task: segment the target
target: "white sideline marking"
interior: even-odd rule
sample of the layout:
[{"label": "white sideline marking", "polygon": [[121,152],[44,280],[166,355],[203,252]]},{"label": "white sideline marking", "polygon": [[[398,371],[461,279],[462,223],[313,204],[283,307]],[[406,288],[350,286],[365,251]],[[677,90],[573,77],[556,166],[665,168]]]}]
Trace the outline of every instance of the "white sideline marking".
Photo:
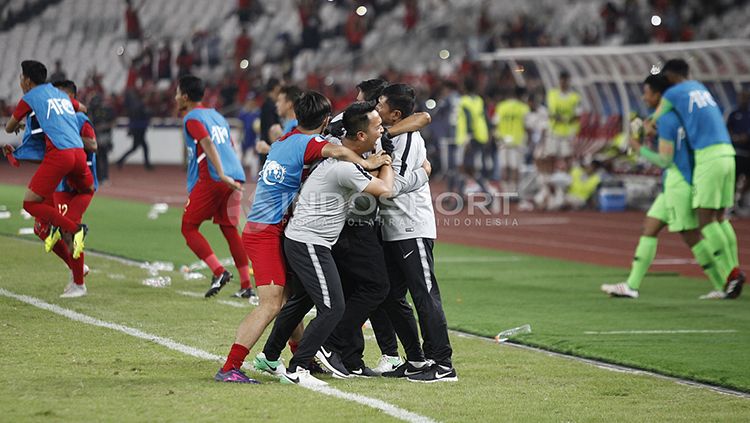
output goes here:
[{"label": "white sideline marking", "polygon": [[[245,308],[251,305],[248,301],[247,304],[236,301],[221,300],[217,300],[218,303],[238,308]],[[185,296],[197,298],[205,298],[205,294],[195,292],[185,291],[175,291],[179,294]]]},{"label": "white sideline marking", "polygon": [[[127,326],[105,321],[52,304],[31,296],[21,295],[0,288],[0,295],[17,300],[41,309],[49,311],[75,321],[91,325],[110,329],[138,338],[153,342],[167,348],[193,357],[216,362],[222,362],[225,358],[178,342],[171,339],[148,333]],[[354,402],[374,408],[403,421],[421,423],[430,423],[435,421],[429,418],[403,409],[381,400],[339,390],[329,386],[317,387],[305,387],[304,388],[326,395]]]},{"label": "white sideline marking", "polygon": [[582,333],[589,335],[606,335],[629,334],[694,334],[717,333],[735,333],[739,331],[735,330],[624,330],[622,331],[585,331]]}]

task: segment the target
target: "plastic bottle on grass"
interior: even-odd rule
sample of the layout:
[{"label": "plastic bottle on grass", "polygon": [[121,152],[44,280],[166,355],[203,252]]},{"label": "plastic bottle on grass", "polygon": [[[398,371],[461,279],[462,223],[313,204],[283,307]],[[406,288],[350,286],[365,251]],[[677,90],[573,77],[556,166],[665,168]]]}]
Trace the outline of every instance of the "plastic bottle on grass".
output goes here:
[{"label": "plastic bottle on grass", "polygon": [[514,336],[523,334],[527,334],[531,333],[531,328],[530,324],[526,324],[521,326],[502,331],[496,335],[495,340],[498,343],[506,342],[510,338]]}]

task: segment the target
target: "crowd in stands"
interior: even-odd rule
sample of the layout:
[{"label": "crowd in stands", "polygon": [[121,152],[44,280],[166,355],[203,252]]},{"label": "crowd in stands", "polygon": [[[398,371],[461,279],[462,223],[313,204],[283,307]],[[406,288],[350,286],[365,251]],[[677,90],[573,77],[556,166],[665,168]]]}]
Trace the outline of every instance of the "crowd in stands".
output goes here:
[{"label": "crowd in stands", "polygon": [[[265,84],[271,76],[323,93],[332,101],[334,110],[341,111],[356,95],[355,85],[360,76],[378,75],[387,80],[408,83],[416,88],[420,107],[433,113],[433,122],[429,130],[434,139],[446,138],[450,130],[449,104],[462,88],[466,75],[476,83],[476,93],[484,99],[486,115],[492,117],[499,102],[513,97],[517,82],[509,66],[476,62],[476,54],[504,48],[584,45],[607,45],[673,42],[715,38],[727,35],[706,27],[705,22],[722,18],[744,2],[737,0],[700,1],[626,0],[583,2],[560,2],[551,0],[502,2],[502,16],[497,15],[500,8],[495,1],[407,0],[293,0],[295,15],[287,17],[297,23],[292,31],[287,28],[261,43],[251,35],[251,29],[261,18],[278,12],[279,3],[259,0],[238,0],[226,21],[238,26],[233,39],[222,38],[222,32],[212,27],[195,29],[191,36],[177,39],[168,35],[145,31],[141,12],[144,0],[124,0],[123,5],[122,46],[116,50],[117,58],[127,70],[121,86],[103,86],[102,67],[91,69],[85,80],[77,81],[82,101],[102,106],[107,116],[128,118],[137,126],[149,125],[150,119],[176,117],[173,95],[177,78],[187,74],[197,74],[209,81],[204,103],[226,115],[247,119],[247,113],[258,109],[266,99]],[[469,40],[446,71],[444,60],[405,68],[381,58],[373,44],[382,39],[383,20],[399,27],[396,35],[405,39],[417,34],[427,34],[433,40],[449,40],[460,32]],[[580,114],[577,157],[590,156],[602,148],[598,141],[616,139],[622,126],[621,116],[614,116],[604,124],[589,122],[589,116],[584,109]],[[0,31],[24,22],[59,0],[27,0],[11,2],[0,10]],[[339,57],[325,57],[326,62],[310,65],[300,60],[337,43],[345,45],[346,60],[342,60],[353,80],[335,80],[328,71]],[[531,69],[527,74],[524,101],[543,106],[546,93]],[[51,78],[65,79],[65,58],[58,58]],[[14,105],[0,98],[0,109],[6,117]],[[532,148],[523,153],[525,164],[533,161]],[[500,179],[498,167],[489,173],[490,179]],[[435,142],[434,156],[446,155]],[[466,11],[460,16],[446,15],[446,11]],[[616,163],[604,161],[610,171],[616,171]],[[659,26],[651,22],[652,14],[661,17]],[[621,149],[616,146],[609,151],[616,157]]]}]

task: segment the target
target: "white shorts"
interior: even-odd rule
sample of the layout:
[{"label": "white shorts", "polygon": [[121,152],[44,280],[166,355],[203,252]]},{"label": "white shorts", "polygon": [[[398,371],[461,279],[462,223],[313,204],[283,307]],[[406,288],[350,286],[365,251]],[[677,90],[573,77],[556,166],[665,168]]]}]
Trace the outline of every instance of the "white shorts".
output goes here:
[{"label": "white shorts", "polygon": [[555,158],[567,158],[572,156],[572,143],[574,136],[560,137],[561,136],[550,135],[542,142],[537,147],[534,155],[536,159]]},{"label": "white shorts", "polygon": [[500,165],[502,168],[506,168],[515,170],[519,168],[523,159],[522,146],[505,146],[500,146],[499,152],[500,158]]}]

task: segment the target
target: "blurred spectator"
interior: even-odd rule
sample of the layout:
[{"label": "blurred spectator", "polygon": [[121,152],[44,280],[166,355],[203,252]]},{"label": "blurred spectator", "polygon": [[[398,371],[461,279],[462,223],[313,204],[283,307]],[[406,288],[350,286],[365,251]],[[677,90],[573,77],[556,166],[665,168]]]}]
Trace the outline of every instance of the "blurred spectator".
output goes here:
[{"label": "blurred spectator", "polygon": [[118,168],[122,168],[127,158],[139,148],[143,148],[144,158],[144,165],[147,170],[153,170],[153,166],[150,164],[148,147],[145,135],[149,125],[150,117],[150,113],[142,97],[142,93],[135,89],[128,89],[125,95],[125,106],[128,118],[129,118],[128,133],[133,139],[132,147],[124,153],[117,163]]},{"label": "blurred spectator", "polygon": [[493,121],[495,125],[495,139],[499,147],[499,159],[494,162],[499,163],[503,171],[501,179],[504,183],[506,191],[515,192],[519,189],[519,170],[524,160],[527,138],[525,121],[530,110],[525,98],[526,92],[525,88],[519,86],[515,90],[513,97],[503,100],[497,104]]},{"label": "blurred spectator", "polygon": [[260,138],[256,145],[256,150],[260,155],[260,168],[265,163],[265,159],[270,147],[272,140],[269,133],[270,128],[275,124],[280,123],[280,119],[277,113],[275,103],[282,86],[281,82],[276,78],[270,78],[266,85],[266,92],[264,101],[261,107],[260,124]]},{"label": "blurred spectator", "polygon": [[302,30],[302,43],[300,47],[302,49],[318,50],[321,40],[321,36],[319,28],[321,24],[320,20],[317,14],[313,14],[307,18]]},{"label": "blurred spectator", "polygon": [[221,44],[222,42],[221,37],[217,31],[211,31],[208,35],[206,39],[206,50],[208,63],[209,67],[213,69],[221,63],[222,57],[222,48]]},{"label": "blurred spectator", "polygon": [[234,114],[229,112],[234,105],[238,90],[236,82],[233,79],[231,73],[226,73],[221,83],[219,93],[221,101],[221,110],[223,114]]},{"label": "blurred spectator", "polygon": [[727,129],[729,130],[736,153],[736,165],[737,189],[740,201],[750,188],[750,91],[745,90],[739,94],[737,109],[731,112],[727,121]]},{"label": "blurred spectator", "polygon": [[96,165],[97,169],[97,175],[100,182],[108,181],[109,177],[109,161],[108,156],[113,147],[112,134],[116,119],[115,111],[111,105],[110,100],[106,94],[95,94],[89,102],[88,109],[88,114],[94,126],[98,144]]},{"label": "blurred spectator", "polygon": [[350,50],[356,51],[361,48],[363,39],[367,31],[367,22],[365,16],[360,16],[356,13],[356,9],[352,9],[347,19],[344,31]]},{"label": "blurred spectator", "polygon": [[160,49],[159,48],[157,63],[157,80],[171,80],[172,76],[172,58],[171,41],[168,39],[164,40]]},{"label": "blurred spectator", "polygon": [[207,34],[201,30],[196,30],[191,38],[192,51],[193,59],[193,64],[199,67],[203,65],[205,60],[204,55],[204,51],[206,47],[206,42]]},{"label": "blurred spectator", "polygon": [[257,2],[253,0],[238,0],[237,5],[237,13],[240,24],[246,24],[252,21],[253,16],[253,12]]},{"label": "blurred spectator", "polygon": [[191,70],[194,63],[194,54],[190,51],[186,42],[183,42],[177,57],[176,62],[178,69],[177,79],[185,75],[191,74]]},{"label": "blurred spectator", "polygon": [[404,19],[404,27],[407,32],[412,30],[417,25],[419,18],[419,13],[418,4],[417,0],[405,0],[404,5],[405,10]]},{"label": "blurred spectator", "polygon": [[601,181],[601,177],[598,173],[600,169],[600,163],[593,161],[592,163],[583,166],[577,165],[573,166],[570,172],[570,182],[563,207],[575,210],[581,209],[591,205],[591,202]]},{"label": "blurred spectator", "polygon": [[139,66],[139,76],[142,81],[152,81],[154,78],[153,68],[154,58],[153,50],[149,44],[146,44],[143,49],[140,55]]},{"label": "blurred spectator", "polygon": [[254,95],[250,94],[247,97],[241,109],[239,110],[238,117],[243,122],[243,136],[241,145],[242,161],[243,165],[250,165],[250,176],[255,179],[258,172],[258,162],[256,159],[255,145],[257,140],[258,132],[260,128],[260,111],[257,105],[256,100]]},{"label": "blurred spectator", "polygon": [[234,62],[233,66],[235,67],[239,66],[240,61],[244,59],[249,60],[251,56],[252,38],[248,34],[247,30],[243,27],[240,33],[235,42],[234,57]]},{"label": "blurred spectator", "polygon": [[140,40],[142,35],[141,27],[137,8],[132,4],[132,0],[125,0],[126,5],[125,18],[126,34],[128,40]]},{"label": "blurred spectator", "polygon": [[60,59],[55,60],[55,67],[53,72],[48,79],[50,83],[61,81],[68,79],[65,72],[62,67],[62,63]]}]

